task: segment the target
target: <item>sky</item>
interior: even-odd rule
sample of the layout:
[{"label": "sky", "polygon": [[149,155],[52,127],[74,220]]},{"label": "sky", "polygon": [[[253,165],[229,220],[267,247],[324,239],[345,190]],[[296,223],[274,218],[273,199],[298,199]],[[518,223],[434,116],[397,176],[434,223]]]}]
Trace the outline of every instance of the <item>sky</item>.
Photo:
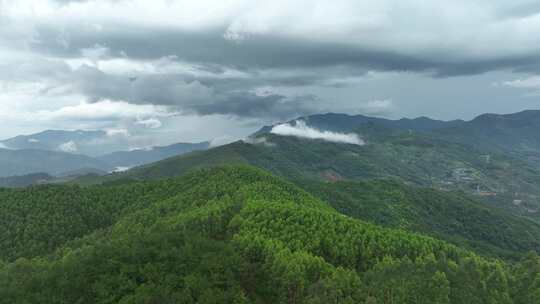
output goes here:
[{"label": "sky", "polygon": [[228,142],[248,135],[262,126],[314,113],[339,112],[393,118],[427,116],[438,119],[470,119],[482,113],[508,113],[540,107],[540,2],[524,0],[456,0],[452,1],[394,0],[283,0],[263,1],[239,0],[0,0],[0,139],[51,129],[102,129],[115,134],[122,134],[136,145],[142,146],[211,140],[216,144]]}]

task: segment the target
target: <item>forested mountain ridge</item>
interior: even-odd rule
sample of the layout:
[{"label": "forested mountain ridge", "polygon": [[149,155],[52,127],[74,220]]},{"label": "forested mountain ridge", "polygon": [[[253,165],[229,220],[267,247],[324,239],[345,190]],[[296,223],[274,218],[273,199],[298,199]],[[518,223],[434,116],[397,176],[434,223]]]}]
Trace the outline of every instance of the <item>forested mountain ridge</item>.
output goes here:
[{"label": "forested mountain ridge", "polygon": [[[295,125],[298,120],[315,129],[339,132],[354,132],[369,124],[375,125],[395,130],[420,132],[431,135],[441,140],[460,143],[467,145],[485,153],[507,153],[513,156],[524,160],[528,160],[530,164],[537,166],[540,159],[540,135],[537,131],[540,127],[540,110],[527,110],[509,114],[492,114],[488,113],[480,115],[469,121],[460,120],[444,121],[423,117],[412,119],[403,118],[398,120],[393,120],[382,118],[359,115],[352,115],[333,113],[311,115],[298,118],[285,123]],[[270,133],[275,125],[264,127],[254,134],[258,135]]]},{"label": "forested mountain ridge", "polygon": [[503,211],[485,204],[462,192],[449,192],[428,188],[421,188],[390,180],[372,180],[368,181],[340,181],[329,183],[325,182],[305,181],[298,182],[299,186],[315,196],[328,203],[337,210],[349,216],[385,226],[423,233],[472,250],[488,256],[495,256],[515,259],[520,257],[530,249],[540,253],[540,224],[523,218],[510,215]]},{"label": "forested mountain ridge", "polygon": [[[0,263],[0,303],[341,303],[537,303],[538,285],[534,278],[540,268],[540,258],[531,254],[521,264],[510,265],[498,260],[490,260],[436,239],[399,230],[383,228],[339,214],[323,202],[291,184],[257,169],[242,167],[224,167],[195,172],[175,180],[125,185],[120,187],[139,187],[143,185],[174,190],[161,198],[163,191],[142,191],[148,195],[134,210],[123,212],[109,228],[103,228],[81,239],[71,241],[47,258],[19,259],[14,262]],[[52,186],[34,188],[29,191],[55,191]],[[76,208],[69,200],[64,209]],[[26,190],[1,190],[20,194]],[[66,187],[76,192],[85,188]],[[82,191],[96,191],[91,188]]]},{"label": "forested mountain ridge", "polygon": [[172,158],[134,169],[124,173],[100,178],[91,178],[78,181],[82,183],[100,183],[106,181],[121,179],[133,179],[140,180],[178,176],[194,168],[206,167],[224,164],[245,163],[265,169],[277,175],[292,179],[334,180],[357,180],[389,178],[425,187],[430,187],[443,190],[459,190],[476,196],[517,214],[533,217],[540,217],[540,170],[532,167],[526,162],[504,154],[493,153],[489,155],[463,144],[441,140],[428,134],[402,131],[369,124],[355,130],[365,139],[366,145],[356,145],[270,134],[261,134],[248,140],[237,142],[205,151]]},{"label": "forested mountain ridge", "polygon": [[[412,119],[408,118],[404,118],[396,120],[360,115],[351,115],[339,113],[327,113],[325,114],[318,114],[307,116],[297,118],[286,123],[294,125],[299,120],[304,121],[307,125],[316,129],[337,132],[351,132],[360,127],[367,124],[375,124],[387,128],[399,130],[428,131],[453,127],[460,125],[465,121],[461,120],[445,121],[432,119],[427,117],[420,117]],[[275,125],[270,126],[265,126],[255,133],[257,135],[269,133]]]}]

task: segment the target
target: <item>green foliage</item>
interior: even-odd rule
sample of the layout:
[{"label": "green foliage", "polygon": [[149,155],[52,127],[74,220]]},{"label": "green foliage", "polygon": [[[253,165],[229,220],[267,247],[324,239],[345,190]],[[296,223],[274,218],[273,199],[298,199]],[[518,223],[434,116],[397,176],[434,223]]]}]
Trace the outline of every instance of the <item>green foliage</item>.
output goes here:
[{"label": "green foliage", "polygon": [[113,187],[87,187],[54,185],[36,186],[25,189],[0,189],[0,205],[2,209],[0,216],[0,249],[0,259],[12,260],[18,257],[24,257],[29,258],[50,253],[59,246],[66,242],[85,235],[99,229],[107,228],[116,222],[120,216],[133,210],[144,207],[178,193],[183,189],[173,180],[161,181],[135,184]]},{"label": "green foliage", "polygon": [[517,259],[521,257],[527,252],[533,250],[540,253],[540,224],[523,218],[510,215],[496,208],[491,208],[462,193],[438,191],[434,189],[420,188],[406,185],[400,182],[384,180],[371,180],[373,181],[324,183],[309,181],[298,182],[302,187],[314,195],[327,202],[337,210],[344,214],[385,226],[404,229],[434,236],[464,247],[469,248],[486,255]]},{"label": "green foliage", "polygon": [[[79,192],[112,192],[119,189],[134,192],[141,188],[134,198],[145,197],[131,202],[128,198],[122,208],[115,209],[111,227],[87,232],[85,237],[67,242],[53,255],[28,259],[21,257],[12,262],[0,263],[0,303],[411,303],[534,303],[538,290],[538,270],[538,257],[532,254],[521,264],[509,265],[497,260],[488,260],[437,239],[399,230],[384,228],[342,215],[301,189],[257,169],[242,167],[227,167],[197,172],[175,180],[99,188],[56,187],[34,188],[27,190],[37,196],[72,191],[70,195],[56,196],[56,200],[64,200]],[[50,205],[52,209],[78,210],[77,201],[68,199],[64,205]],[[54,227],[53,222],[43,221],[40,226],[44,231]],[[2,194],[8,197],[19,193],[5,190]]]}]

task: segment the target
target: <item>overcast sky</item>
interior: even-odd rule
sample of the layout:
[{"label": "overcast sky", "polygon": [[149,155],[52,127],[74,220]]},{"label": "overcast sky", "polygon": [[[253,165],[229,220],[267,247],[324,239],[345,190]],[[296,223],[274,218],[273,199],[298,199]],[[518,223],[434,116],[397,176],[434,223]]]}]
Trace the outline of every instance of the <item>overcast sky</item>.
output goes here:
[{"label": "overcast sky", "polygon": [[242,137],[258,129],[261,125],[319,112],[342,112],[395,118],[425,116],[441,119],[469,119],[484,112],[507,113],[540,107],[540,2],[524,0],[430,0],[280,0],[264,1],[242,0],[61,0],[0,0],[0,138],[50,129],[107,129],[134,138],[134,142],[146,145],[212,139],[216,142],[225,142]]}]

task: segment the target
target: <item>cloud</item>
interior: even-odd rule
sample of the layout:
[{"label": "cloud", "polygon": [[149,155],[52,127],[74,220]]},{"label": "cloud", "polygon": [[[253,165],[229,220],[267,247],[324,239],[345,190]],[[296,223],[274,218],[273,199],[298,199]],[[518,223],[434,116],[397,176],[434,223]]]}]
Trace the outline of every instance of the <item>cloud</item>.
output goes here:
[{"label": "cloud", "polygon": [[382,99],[378,100],[371,100],[359,105],[356,112],[368,115],[385,115],[391,113],[394,109],[394,104],[392,99]]},{"label": "cloud", "polygon": [[106,129],[105,131],[107,136],[111,137],[115,137],[119,136],[124,137],[130,137],[131,135],[127,129]]},{"label": "cloud", "polygon": [[59,145],[58,149],[61,151],[70,153],[74,153],[78,151],[78,149],[77,144],[73,141],[69,141]]},{"label": "cloud", "polygon": [[[322,0],[274,1],[162,0],[96,1],[74,0],[19,0],[0,2],[0,119],[10,122],[10,131],[0,130],[2,136],[48,127],[123,128],[133,133],[158,134],[154,128],[160,123],[159,132],[169,132],[168,138],[194,132],[189,125],[176,122],[176,131],[168,124],[177,115],[189,115],[201,120],[200,126],[218,116],[230,126],[256,121],[264,124],[325,111],[385,115],[393,114],[399,107],[400,115],[469,116],[489,106],[490,110],[510,111],[493,103],[506,104],[517,96],[500,94],[503,89],[535,85],[525,79],[540,72],[540,6],[533,1],[495,1],[339,0],[330,2]],[[492,79],[489,75],[468,86],[462,75],[482,76],[491,71],[508,74],[515,72],[524,75]],[[495,82],[520,76],[522,81],[487,89],[482,87],[484,80]],[[375,73],[399,75],[386,82],[369,76]],[[465,85],[460,96],[456,96],[453,80],[460,78]],[[439,103],[454,102],[451,110],[435,105],[434,99]],[[475,105],[470,101],[481,97],[491,103]],[[216,127],[206,139],[219,136],[223,131]],[[462,100],[462,107],[455,106],[455,100]],[[501,46],[500,37],[505,37],[505,43]],[[405,78],[413,80],[403,85]]]},{"label": "cloud", "polygon": [[[400,1],[368,1],[338,0],[330,3],[322,0],[277,1],[267,2],[240,0],[223,2],[214,0],[200,1],[177,0],[87,1],[69,1],[70,5],[60,7],[53,2],[45,0],[20,0],[16,4],[6,0],[2,8],[11,28],[4,33],[5,37],[22,36],[33,50],[53,52],[57,56],[73,57],[81,54],[81,50],[97,50],[106,48],[109,55],[126,54],[131,57],[151,59],[173,55],[191,62],[204,62],[226,66],[276,68],[351,65],[390,70],[433,71],[441,75],[458,75],[507,68],[528,68],[531,62],[538,62],[539,41],[533,38],[538,35],[540,20],[537,4],[502,1],[471,2],[466,0],[421,2],[412,0]],[[506,37],[507,43],[500,45],[500,37]]]},{"label": "cloud", "polygon": [[218,114],[233,115],[238,117],[257,118],[286,119],[314,113],[318,111],[315,97],[311,95],[297,96],[286,96],[279,94],[271,94],[260,95],[248,92],[238,93],[225,94],[206,104],[195,105],[191,108],[197,113],[203,115]]},{"label": "cloud", "polygon": [[129,119],[140,119],[144,117],[159,116],[167,116],[174,115],[165,108],[153,105],[141,105],[131,104],[124,101],[119,101],[103,100],[95,103],[82,102],[76,105],[62,107],[56,110],[45,110],[28,113],[29,118],[40,120],[59,120],[70,121],[93,120],[100,120],[104,121],[108,120]]},{"label": "cloud", "polygon": [[540,76],[533,76],[531,77],[530,77],[508,81],[506,81],[502,83],[503,85],[515,88],[526,89],[539,89],[540,87]]},{"label": "cloud", "polygon": [[159,128],[163,125],[161,121],[159,119],[153,118],[150,118],[146,119],[140,119],[136,121],[136,123],[144,126],[151,129],[155,129]]},{"label": "cloud", "polygon": [[287,123],[274,126],[270,132],[271,133],[284,136],[291,136],[303,138],[314,139],[319,139],[332,142],[343,143],[358,145],[364,145],[365,143],[357,134],[351,133],[339,133],[328,131],[323,131],[307,126],[303,120],[295,120],[294,125]]},{"label": "cloud", "polygon": [[210,147],[216,147],[228,144],[233,142],[236,141],[236,138],[228,135],[224,135],[215,138],[210,141]]},{"label": "cloud", "polygon": [[244,142],[255,145],[263,145],[267,147],[275,147],[276,145],[276,144],[269,141],[268,140],[267,138],[263,136],[259,137],[250,136],[243,140]]},{"label": "cloud", "polygon": [[10,148],[5,145],[6,144],[1,143],[0,144],[0,149],[8,149]]}]

